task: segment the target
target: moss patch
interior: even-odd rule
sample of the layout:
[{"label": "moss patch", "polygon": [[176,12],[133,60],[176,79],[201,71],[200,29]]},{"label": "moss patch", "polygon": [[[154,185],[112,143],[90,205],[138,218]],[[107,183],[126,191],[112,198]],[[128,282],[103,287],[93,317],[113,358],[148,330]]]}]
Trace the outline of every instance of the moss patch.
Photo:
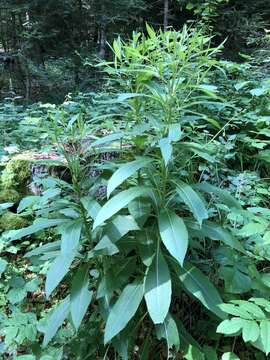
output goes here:
[{"label": "moss patch", "polygon": [[26,219],[21,217],[22,216],[13,213],[9,211],[6,211],[0,218],[0,231],[14,230],[19,229],[25,227],[29,225],[29,223]]},{"label": "moss patch", "polygon": [[11,202],[16,203],[20,201],[22,197],[16,190],[12,189],[2,189],[4,190],[0,190],[0,203],[2,203]]},{"label": "moss patch", "polygon": [[31,176],[30,166],[31,162],[23,157],[17,156],[13,158],[7,163],[7,164],[1,176],[1,187],[4,189],[13,189],[20,190],[24,192],[26,188],[28,182]]}]

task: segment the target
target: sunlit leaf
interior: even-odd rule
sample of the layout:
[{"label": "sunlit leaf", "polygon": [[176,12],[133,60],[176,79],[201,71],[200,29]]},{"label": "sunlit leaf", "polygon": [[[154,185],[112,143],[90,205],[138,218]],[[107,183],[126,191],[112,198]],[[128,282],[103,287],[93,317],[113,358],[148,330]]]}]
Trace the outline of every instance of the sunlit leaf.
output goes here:
[{"label": "sunlit leaf", "polygon": [[171,295],[172,291],[171,280],[169,269],[160,249],[159,249],[148,270],[146,275],[145,282],[145,298],[149,314],[155,324],[163,323],[168,313],[171,301]]},{"label": "sunlit leaf", "polygon": [[178,261],[182,266],[187,251],[188,245],[188,233],[185,225],[182,219],[173,212],[169,210],[164,210],[159,216],[158,221],[159,229],[161,238],[163,242],[167,249],[174,258],[178,260]]},{"label": "sunlit leaf", "polygon": [[135,314],[140,304],[143,297],[144,289],[143,283],[137,280],[131,284],[129,284],[125,287],[120,296],[110,311],[106,324],[105,329],[104,342],[107,343],[122,330],[124,329],[127,324]]}]

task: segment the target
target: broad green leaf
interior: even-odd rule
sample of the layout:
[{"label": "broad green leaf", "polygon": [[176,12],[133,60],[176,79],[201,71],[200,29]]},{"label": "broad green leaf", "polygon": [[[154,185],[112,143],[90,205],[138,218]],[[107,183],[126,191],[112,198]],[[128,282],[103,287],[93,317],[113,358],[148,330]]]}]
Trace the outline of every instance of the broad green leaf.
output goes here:
[{"label": "broad green leaf", "polygon": [[170,272],[167,264],[164,258],[160,249],[159,249],[152,263],[147,272],[145,280],[145,299],[150,317],[151,317],[154,324],[158,324],[163,323],[168,313],[171,301],[172,290]]},{"label": "broad green leaf", "polygon": [[170,313],[168,313],[163,323],[156,326],[157,336],[159,340],[163,338],[166,340],[168,348],[170,349],[174,347],[175,347],[176,350],[179,350],[180,345],[180,341],[178,329],[176,324],[173,318]]},{"label": "broad green leaf", "polygon": [[78,219],[80,216],[79,212],[74,209],[70,207],[69,207],[59,210],[60,213],[69,218],[74,219]]},{"label": "broad green leaf", "polygon": [[203,220],[207,219],[208,217],[208,213],[203,201],[202,200],[199,196],[192,188],[192,187],[187,184],[183,183],[185,182],[180,182],[179,184],[178,182],[176,189],[177,193],[181,199],[189,208],[200,225],[202,225]]},{"label": "broad green leaf", "polygon": [[48,189],[49,190],[44,191],[40,199],[40,204],[44,205],[47,201],[52,199],[57,196],[61,193],[61,189],[57,188],[52,188]]},{"label": "broad green leaf", "polygon": [[31,235],[39,231],[49,228],[57,226],[66,222],[68,221],[65,219],[37,219],[31,226],[17,230],[13,230],[8,232],[5,236],[6,236],[8,240],[12,241],[20,239],[26,236]]},{"label": "broad green leaf", "polygon": [[259,338],[260,334],[260,329],[256,321],[253,321],[245,320],[242,332],[242,336],[244,341],[247,342],[252,341],[250,342],[254,342]]},{"label": "broad green leaf", "polygon": [[111,241],[115,242],[117,241],[127,234],[128,232],[132,231],[136,231],[140,230],[137,223],[136,222],[132,216],[128,215],[119,215],[115,217],[113,221],[106,225],[104,232],[111,240]]},{"label": "broad green leaf", "polygon": [[70,299],[70,306],[72,319],[77,331],[85,315],[92,298],[93,292],[88,290],[88,286],[89,282],[88,275],[89,269],[88,265],[83,265],[77,272],[73,279],[72,283]]},{"label": "broad green leaf", "polygon": [[138,239],[138,247],[139,253],[143,263],[148,267],[152,264],[153,259],[155,255],[155,240],[154,242],[155,237],[153,233],[151,233],[147,228],[146,230],[139,232],[136,238]]},{"label": "broad green leaf", "polygon": [[116,141],[116,140],[120,140],[124,135],[124,133],[120,132],[118,133],[116,133],[105,136],[93,142],[90,146],[91,147],[95,147],[99,146]]},{"label": "broad green leaf", "polygon": [[47,298],[50,296],[53,291],[58,285],[67,273],[76,255],[76,251],[71,252],[63,254],[61,252],[60,255],[54,260],[49,269],[46,277],[45,290]]},{"label": "broad green leaf", "polygon": [[67,273],[76,255],[79,242],[81,234],[82,223],[79,221],[74,221],[65,226],[62,232],[61,243],[61,253],[56,258],[50,267],[46,279],[45,288],[46,296],[49,297],[52,292],[57,286],[61,281]]},{"label": "broad green leaf", "polygon": [[88,258],[90,258],[96,255],[104,255],[111,256],[119,252],[119,250],[117,247],[110,239],[107,235],[104,235],[97,244],[92,251],[88,254]]},{"label": "broad green leaf", "polygon": [[144,227],[143,226],[147,220],[151,212],[151,205],[148,201],[144,199],[138,198],[133,201],[128,205],[128,209],[130,213],[134,218],[140,227]]},{"label": "broad green leaf", "polygon": [[137,172],[140,169],[147,166],[151,163],[152,159],[144,157],[146,158],[140,158],[136,160],[127,163],[121,166],[112,176],[109,180],[108,182],[107,189],[107,197],[109,198],[111,193],[120,185],[131,176]]},{"label": "broad green leaf", "polygon": [[38,202],[40,198],[39,196],[29,196],[25,197],[21,200],[17,209],[17,213],[19,213],[23,211],[30,206],[31,206]]},{"label": "broad green leaf", "polygon": [[144,289],[143,283],[137,280],[134,282],[126,286],[118,299],[111,309],[106,323],[105,330],[105,335],[104,340],[105,344],[107,343],[122,330],[124,329],[127,324],[135,314],[140,304],[143,297]]},{"label": "broad green leaf", "polygon": [[176,258],[181,265],[183,264],[185,256],[187,251],[188,245],[188,233],[185,225],[182,219],[173,212],[166,209],[159,215],[158,220],[159,229],[161,238],[164,244],[171,255]]},{"label": "broad green leaf", "polygon": [[248,301],[238,300],[232,300],[231,303],[240,305],[241,310],[243,310],[249,312],[253,317],[254,318],[261,320],[266,318],[266,316],[265,314],[259,306],[253,303]]},{"label": "broad green leaf", "polygon": [[94,220],[96,217],[101,208],[101,207],[98,202],[90,197],[84,196],[86,197],[81,198],[81,200],[80,200],[87,212],[87,215]]},{"label": "broad green leaf", "polygon": [[239,201],[236,200],[229,192],[225,190],[212,185],[207,183],[200,183],[202,184],[198,184],[194,185],[195,188],[211,194],[212,193],[218,196],[222,202],[226,205],[231,208],[242,209],[242,207]]},{"label": "broad green leaf", "polygon": [[61,252],[63,255],[75,252],[78,246],[81,234],[82,225],[82,221],[73,221],[75,222],[71,222],[65,226],[62,232],[61,241]]},{"label": "broad green leaf", "polygon": [[226,352],[228,353],[224,353],[222,356],[221,360],[240,360],[238,356],[237,357],[234,353],[230,352]]},{"label": "broad green leaf", "polygon": [[223,303],[218,306],[225,312],[231,315],[238,317],[240,317],[247,320],[253,320],[253,317],[249,312],[242,308],[234,305],[232,304]]},{"label": "broad green leaf", "polygon": [[251,301],[258,305],[262,307],[268,312],[270,312],[270,302],[263,298],[250,298],[249,301]]},{"label": "broad green leaf", "polygon": [[260,336],[262,344],[264,348],[264,350],[267,356],[270,352],[270,321],[268,320],[262,320],[260,324]]},{"label": "broad green leaf", "polygon": [[171,124],[169,127],[169,133],[168,137],[170,141],[178,141],[180,140],[182,136],[182,132],[181,127],[179,123],[175,123],[177,124]]},{"label": "broad green leaf", "polygon": [[240,242],[228,231],[217,224],[214,223],[209,221],[205,221],[200,228],[194,223],[189,222],[188,225],[194,230],[196,235],[197,233],[199,238],[206,237],[213,240],[217,240],[221,241],[225,244],[231,248],[235,249],[243,253],[246,253],[245,250]]},{"label": "broad green leaf", "polygon": [[50,341],[54,336],[59,328],[63,323],[67,317],[70,309],[70,301],[69,296],[58,305],[48,317],[47,322],[47,324],[43,332],[44,332],[43,346],[47,346]]},{"label": "broad green leaf", "polygon": [[219,305],[223,303],[223,302],[216,288],[200,270],[191,264],[187,262],[182,266],[184,267],[180,267],[173,261],[174,268],[178,277],[186,290],[196,298],[209,310],[218,316],[219,318],[224,319],[228,316],[220,309]]},{"label": "broad green leaf", "polygon": [[94,229],[99,226],[123,208],[125,208],[130,202],[136,198],[141,197],[145,197],[147,196],[149,192],[149,188],[142,186],[137,186],[121,192],[116,195],[105,203],[105,205],[100,209],[94,222],[93,229]]},{"label": "broad green leaf", "polygon": [[227,335],[233,335],[240,331],[243,327],[245,324],[245,320],[244,320],[240,318],[233,318],[229,320],[225,320],[219,324],[216,331],[219,333],[221,333]]},{"label": "broad green leaf", "polygon": [[26,253],[24,256],[25,257],[31,257],[52,252],[56,250],[60,250],[61,244],[61,240],[57,241],[40,246],[31,251]]},{"label": "broad green leaf", "polygon": [[159,141],[159,145],[161,152],[165,165],[166,167],[170,161],[172,156],[173,148],[171,144],[171,142],[169,138],[164,138]]}]

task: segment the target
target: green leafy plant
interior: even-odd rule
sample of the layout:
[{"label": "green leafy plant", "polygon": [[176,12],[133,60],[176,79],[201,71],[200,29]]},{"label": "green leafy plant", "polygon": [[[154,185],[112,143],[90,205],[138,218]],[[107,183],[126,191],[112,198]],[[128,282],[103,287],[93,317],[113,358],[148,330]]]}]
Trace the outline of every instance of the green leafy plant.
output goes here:
[{"label": "green leafy plant", "polygon": [[270,352],[269,343],[269,329],[270,325],[269,316],[269,307],[270,303],[265,299],[259,298],[252,298],[248,301],[240,300],[232,300],[230,304],[223,304],[220,306],[222,310],[230,315],[230,319],[224,321],[217,327],[217,332],[232,336],[242,333],[243,342],[250,342],[254,346],[265,352],[267,356]]},{"label": "green leafy plant", "polygon": [[[253,96],[250,91],[260,87],[252,80],[249,84],[249,66],[220,61],[216,57],[220,50],[211,46],[211,39],[201,31],[184,27],[182,31],[155,32],[149,25],[145,35],[136,32],[128,42],[117,38],[112,45],[113,61],[104,61],[97,66],[107,78],[107,92],[99,94],[80,94],[57,107],[46,107],[44,122],[46,148],[57,154],[56,159],[47,162],[62,169],[34,179],[39,189],[39,194],[24,197],[17,206],[14,202],[1,204],[1,213],[18,211],[16,215],[34,221],[28,226],[1,233],[1,305],[13,314],[14,306],[25,315],[29,297],[36,319],[35,343],[29,344],[27,336],[18,344],[15,336],[3,346],[14,346],[16,354],[27,353],[32,360],[47,356],[78,358],[150,358],[153,350],[160,358],[209,359],[233,359],[261,354],[248,343],[265,352],[267,348],[247,337],[246,324],[261,328],[260,321],[253,313],[252,319],[244,317],[241,308],[250,305],[254,297],[262,304],[255,304],[267,318],[267,310],[262,303],[269,294],[267,263],[269,256],[269,217],[267,193],[268,184],[263,175],[267,165],[256,157],[266,142],[266,119],[259,123],[255,107],[260,106],[260,116],[264,114],[267,92]],[[247,344],[239,343],[239,348],[221,333],[237,337],[242,333]],[[237,331],[229,333],[228,327],[236,323],[240,326]],[[38,284],[32,284],[33,272],[39,279]],[[18,257],[21,271],[13,265]],[[240,315],[229,312],[232,306]]]}]

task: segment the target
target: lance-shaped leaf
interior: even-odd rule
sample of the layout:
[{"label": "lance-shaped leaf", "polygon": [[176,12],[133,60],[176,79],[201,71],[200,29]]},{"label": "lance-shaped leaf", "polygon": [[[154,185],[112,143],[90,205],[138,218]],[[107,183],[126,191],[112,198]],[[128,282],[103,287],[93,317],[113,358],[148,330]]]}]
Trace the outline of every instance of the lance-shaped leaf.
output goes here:
[{"label": "lance-shaped leaf", "polygon": [[224,204],[231,208],[242,209],[242,207],[240,203],[227,191],[224,189],[222,189],[207,183],[200,183],[202,184],[198,184],[194,185],[194,188],[212,194],[210,193],[217,195]]},{"label": "lance-shaped leaf", "polygon": [[228,246],[237,250],[243,253],[246,253],[245,250],[242,245],[231,233],[214,222],[206,221],[206,223],[205,221],[201,227],[200,227],[194,222],[189,222],[188,225],[189,228],[192,229],[194,235],[198,236],[198,238],[202,238],[205,237],[209,238],[213,240],[217,240],[221,241]]},{"label": "lance-shaped leaf", "polygon": [[57,286],[67,273],[76,255],[81,232],[82,223],[78,222],[74,222],[69,225],[65,227],[62,233],[61,250],[60,255],[56,258],[49,269],[46,279],[45,288],[46,296],[49,297],[52,292]]},{"label": "lance-shaped leaf", "polygon": [[20,239],[23,237],[34,234],[35,233],[42,230],[60,225],[68,221],[67,219],[46,219],[42,218],[37,220],[31,225],[25,228],[24,228],[17,230],[12,230],[8,232],[5,236],[8,240],[12,241]]},{"label": "lance-shaped leaf", "polygon": [[105,144],[115,142],[113,141],[119,140],[124,137],[124,133],[120,132],[116,133],[115,133],[107,135],[101,138],[94,141],[90,146],[91,148],[93,147],[97,147]]},{"label": "lance-shaped leaf", "polygon": [[179,351],[180,343],[180,339],[177,324],[169,312],[166,318],[162,324],[156,326],[157,335],[159,340],[163,338],[166,340],[168,348],[171,349],[174,345],[177,351],[178,349]]},{"label": "lance-shaped leaf", "polygon": [[81,235],[82,223],[81,221],[74,221],[67,225],[62,232],[61,243],[61,253],[64,254],[72,252],[77,249]]},{"label": "lance-shaped leaf", "polygon": [[67,297],[57,306],[49,316],[47,320],[47,324],[44,329],[39,329],[40,331],[44,333],[43,346],[47,346],[50,341],[54,336],[59,328],[63,323],[67,317],[69,312],[70,306],[70,301],[69,297]]},{"label": "lance-shaped leaf", "polygon": [[188,245],[188,233],[185,225],[182,219],[173,212],[169,210],[164,210],[159,216],[158,220],[160,235],[163,242],[167,249],[174,258],[178,260],[178,261],[182,266],[187,251]]},{"label": "lance-shaped leaf", "polygon": [[140,227],[144,227],[143,226],[147,220],[151,212],[151,203],[145,199],[139,198],[137,199],[136,199],[129,204],[128,207],[130,213],[134,218]]},{"label": "lance-shaped leaf", "polygon": [[159,249],[152,263],[147,272],[145,280],[145,298],[149,314],[154,324],[158,324],[163,323],[168,313],[171,301],[171,292],[172,294],[171,279],[169,269],[160,249]]},{"label": "lance-shaped leaf", "polygon": [[57,241],[40,246],[28,252],[23,256],[26,257],[31,257],[40,255],[45,254],[56,251],[60,250],[61,245],[61,241],[59,240],[57,240]]},{"label": "lance-shaped leaf", "polygon": [[98,202],[90,197],[84,196],[86,197],[81,198],[80,200],[87,212],[87,216],[88,216],[93,219],[95,219],[98,213],[101,208],[101,207]]},{"label": "lance-shaped leaf", "polygon": [[231,352],[227,352],[223,354],[221,360],[240,360],[238,356]]},{"label": "lance-shaped leaf", "polygon": [[118,299],[110,311],[106,324],[105,329],[105,335],[104,340],[105,344],[107,343],[122,330],[124,329],[127,324],[135,314],[140,304],[143,297],[144,289],[143,283],[137,280],[134,282],[126,286]]},{"label": "lance-shaped leaf", "polygon": [[123,191],[116,195],[105,203],[105,204],[100,210],[98,213],[93,225],[93,229],[94,229],[103,223],[123,208],[125,208],[130,202],[136,198],[140,197],[144,197],[148,195],[149,191],[150,191],[149,188],[143,186],[139,186],[137,187],[133,187],[127,190]]},{"label": "lance-shaped leaf", "polygon": [[72,282],[71,295],[70,299],[71,301],[71,316],[76,329],[78,330],[79,327],[87,310],[92,298],[93,292],[88,290],[89,281],[88,274],[89,270],[88,265],[83,265],[77,272]]},{"label": "lance-shaped leaf", "polygon": [[267,356],[270,352],[270,321],[268,320],[262,320],[260,324],[260,339],[264,349],[264,351],[266,354]]},{"label": "lance-shaped leaf", "polygon": [[243,327],[246,321],[240,318],[233,318],[231,319],[227,319],[220,323],[218,327],[217,328],[216,332],[228,335],[233,335],[240,331]]},{"label": "lance-shaped leaf", "polygon": [[181,199],[189,208],[200,225],[202,224],[203,220],[208,218],[208,213],[203,201],[199,196],[192,188],[191,186],[183,182],[179,182],[181,183],[178,183],[176,189],[177,193]]},{"label": "lance-shaped leaf", "polygon": [[259,326],[256,321],[245,320],[242,332],[242,336],[244,341],[247,342],[252,341],[250,342],[255,342],[258,338],[260,334],[260,330]]},{"label": "lance-shaped leaf", "polygon": [[173,148],[171,144],[171,142],[169,138],[164,138],[159,141],[159,145],[161,152],[165,165],[166,167],[170,161],[172,156]]},{"label": "lance-shaped leaf", "polygon": [[137,234],[136,239],[138,239],[138,250],[143,263],[149,268],[151,264],[155,255],[155,241],[154,239],[156,238],[155,234],[150,231],[146,229]]},{"label": "lance-shaped leaf", "polygon": [[196,298],[209,310],[215,314],[222,319],[224,319],[228,316],[220,309],[219,305],[223,303],[223,302],[216,288],[200,270],[193,265],[187,262],[182,266],[184,267],[179,267],[177,263],[173,259],[172,261],[173,267],[179,279],[186,290]]},{"label": "lance-shaped leaf", "polygon": [[131,176],[137,172],[140,169],[147,166],[151,163],[151,159],[146,157],[135,160],[127,163],[121,166],[112,176],[109,180],[108,182],[107,189],[107,197],[109,198],[110,194],[120,185]]},{"label": "lance-shaped leaf", "polygon": [[75,252],[71,252],[66,254],[61,254],[55,259],[51,265],[47,274],[45,286],[45,290],[47,298],[50,296],[53,291],[58,285],[67,273],[75,257],[76,253]]}]

